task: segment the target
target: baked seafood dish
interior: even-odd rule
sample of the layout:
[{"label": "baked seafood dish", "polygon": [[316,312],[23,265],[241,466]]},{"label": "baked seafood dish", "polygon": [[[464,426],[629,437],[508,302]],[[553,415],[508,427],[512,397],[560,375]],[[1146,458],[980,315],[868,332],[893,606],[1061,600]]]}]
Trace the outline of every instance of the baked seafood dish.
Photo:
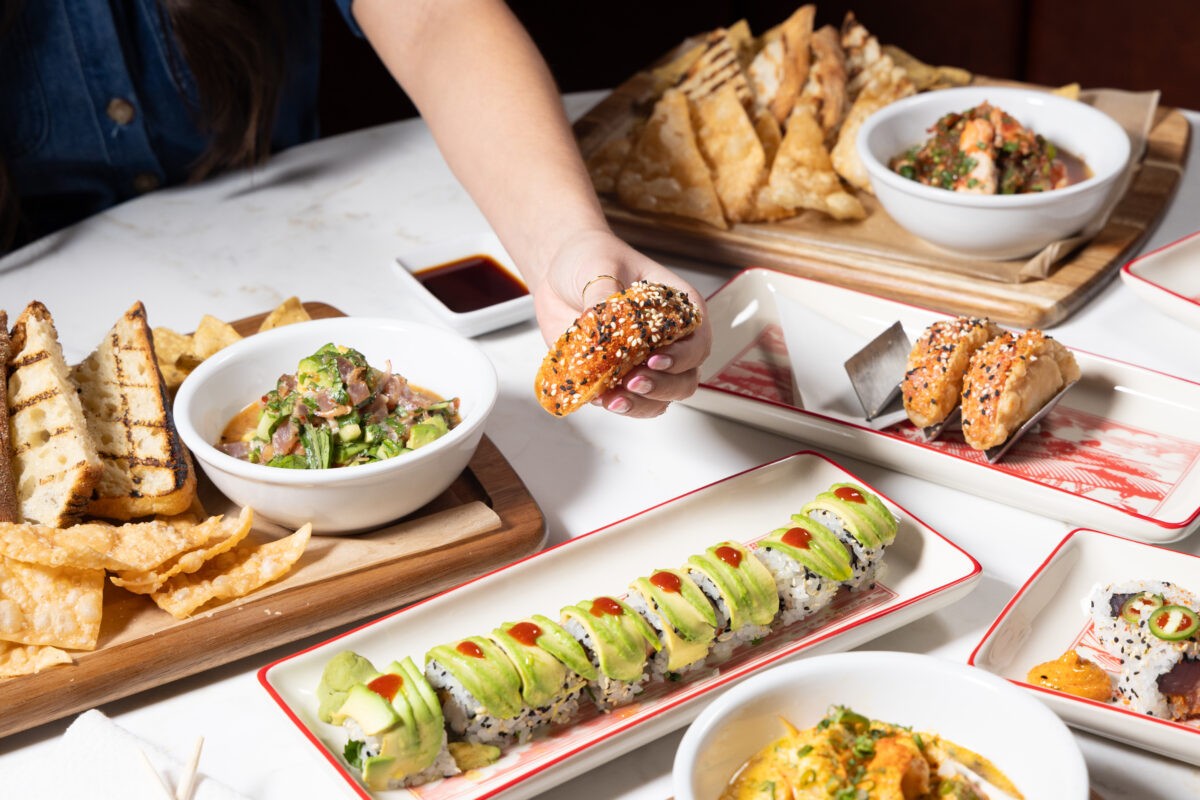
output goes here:
[{"label": "baked seafood dish", "polygon": [[539,614],[434,646],[425,654],[423,671],[408,656],[382,671],[358,654],[343,651],[328,662],[317,690],[319,720],[341,729],[345,744],[340,755],[372,791],[413,786],[496,761],[507,749],[529,740],[538,732],[631,704],[652,685],[703,677],[761,638],[826,609],[840,592],[864,591],[879,578],[886,549],[894,542],[900,522],[880,499],[861,486],[838,482],[809,502],[783,526],[755,542],[719,541],[688,557],[683,565],[654,569],[634,579],[622,594],[596,596],[563,606],[555,617]]}]

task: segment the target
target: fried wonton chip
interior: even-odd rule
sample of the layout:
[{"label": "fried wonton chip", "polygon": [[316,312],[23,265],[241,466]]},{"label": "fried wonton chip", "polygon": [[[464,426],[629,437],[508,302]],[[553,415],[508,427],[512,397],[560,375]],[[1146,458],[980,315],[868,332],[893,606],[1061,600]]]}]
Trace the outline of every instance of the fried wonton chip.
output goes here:
[{"label": "fried wonton chip", "polygon": [[617,180],[617,191],[620,201],[628,207],[648,211],[673,214],[698,219],[720,228],[727,227],[711,176],[697,145],[686,97],[678,90],[668,90],[659,101],[637,140]]},{"label": "fried wonton chip", "polygon": [[265,331],[291,324],[311,320],[312,318],[296,296],[288,298],[268,314],[259,327],[259,332]]},{"label": "fried wonton chip", "polygon": [[676,86],[686,75],[691,68],[708,49],[705,43],[698,42],[683,50],[673,59],[652,69],[650,74],[653,76],[657,94],[660,94],[667,89]]},{"label": "fried wonton chip", "polygon": [[243,542],[231,550],[216,556],[195,572],[175,575],[158,590],[150,595],[156,604],[178,619],[184,619],[208,603],[238,598],[284,575],[300,558],[311,536],[311,525],[305,525],[293,534],[266,544],[259,544]]},{"label": "fried wonton chip", "polygon": [[193,336],[193,354],[202,361],[210,357],[222,349],[243,338],[232,326],[206,313],[201,319]]},{"label": "fried wonton chip", "polygon": [[755,190],[762,183],[766,169],[765,153],[754,126],[738,98],[733,86],[727,84],[692,104],[693,121],[700,150],[713,175],[713,182],[727,219],[733,222],[746,218],[753,207]]},{"label": "fried wonton chip", "polygon": [[72,656],[57,647],[38,645],[20,645],[0,640],[0,678],[7,678],[37,673],[44,669],[57,665],[73,663]]},{"label": "fried wonton chip", "polygon": [[814,32],[811,42],[813,59],[807,81],[797,102],[807,105],[818,120],[827,140],[830,140],[841,124],[848,110],[847,75],[845,56],[840,43],[840,37],[835,27],[827,25]]},{"label": "fried wonton chip", "polygon": [[692,65],[678,87],[689,100],[696,101],[727,85],[732,86],[740,102],[749,108],[753,101],[753,94],[738,56],[738,44],[727,29],[720,28],[711,32],[705,39],[705,50]]},{"label": "fried wonton chip", "polygon": [[72,567],[52,567],[22,562],[0,556],[0,639],[20,644],[41,645],[86,650],[94,649],[98,639],[102,612],[104,571],[96,569],[80,569]]},{"label": "fried wonton chip", "polygon": [[586,166],[596,191],[600,193],[611,193],[616,191],[617,179],[624,163],[628,157],[638,132],[635,130],[624,136],[616,136],[603,144],[586,160]]},{"label": "fried wonton chip", "polygon": [[213,558],[232,549],[243,541],[251,530],[253,522],[253,510],[245,506],[238,518],[226,518],[219,525],[209,526],[210,538],[198,548],[186,551],[166,561],[157,567],[148,571],[123,570],[110,577],[112,583],[134,593],[149,594],[156,591],[175,575],[195,572]]},{"label": "fried wonton chip", "polygon": [[[111,543],[111,536],[94,536],[86,531],[82,535],[70,528],[62,529],[30,523],[0,523],[0,556],[27,563],[56,568],[67,566],[86,569],[127,569],[129,565],[115,558],[104,549]],[[98,528],[111,528],[111,526],[98,524]],[[73,533],[64,535],[65,530]]]},{"label": "fried wonton chip", "polygon": [[771,202],[789,209],[811,209],[821,211],[839,220],[864,218],[865,211],[858,199],[844,188],[834,170],[829,154],[824,145],[824,134],[812,113],[806,106],[798,105],[794,110],[770,173],[766,195]]},{"label": "fried wonton chip", "polygon": [[839,132],[837,142],[831,154],[834,167],[841,176],[854,187],[871,192],[869,177],[857,150],[856,138],[863,122],[876,111],[897,100],[915,93],[915,88],[903,70],[895,66],[887,56],[881,56],[863,75],[869,75],[869,79],[855,99]]},{"label": "fried wonton chip", "polygon": [[1075,81],[1075,83],[1067,84],[1051,90],[1051,93],[1072,100],[1078,100],[1081,92],[1081,85]]},{"label": "fried wonton chip", "polygon": [[179,364],[182,359],[193,350],[192,336],[181,334],[169,328],[163,327],[153,328],[152,335],[156,356],[160,366],[167,365],[173,366]]},{"label": "fried wonton chip", "polygon": [[972,73],[964,69],[946,66],[932,66],[924,63],[902,49],[894,45],[884,44],[882,48],[883,53],[891,58],[896,65],[903,69],[918,91],[924,91],[968,85],[973,78]]},{"label": "fried wonton chip", "polygon": [[808,76],[810,63],[810,47],[816,8],[812,4],[802,6],[778,27],[778,37],[773,37],[779,46],[771,45],[775,52],[771,54],[777,58],[775,75],[776,87],[766,105],[781,125],[785,123]]}]

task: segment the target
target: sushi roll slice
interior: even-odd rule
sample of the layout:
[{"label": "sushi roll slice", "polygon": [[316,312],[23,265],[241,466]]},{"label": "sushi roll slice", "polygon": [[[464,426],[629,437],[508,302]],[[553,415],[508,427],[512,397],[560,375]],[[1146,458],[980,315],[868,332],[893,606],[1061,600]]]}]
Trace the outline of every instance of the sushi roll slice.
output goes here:
[{"label": "sushi roll slice", "polygon": [[492,632],[491,637],[512,661],[521,679],[521,695],[526,707],[525,716],[533,727],[563,723],[572,717],[577,710],[580,696],[588,681],[595,678],[596,672],[579,642],[553,621],[541,614],[513,623],[505,623]]},{"label": "sushi roll slice", "polygon": [[792,515],[790,526],[778,528],[759,541],[754,555],[762,561],[772,575],[781,604],[780,625],[786,626],[812,614],[830,604],[843,582],[849,581],[853,575],[849,551],[827,527],[801,514]]},{"label": "sushi roll slice", "polygon": [[385,672],[378,672],[367,659],[349,651],[336,656],[327,664],[318,687],[319,716],[322,720],[345,728],[350,738],[342,754],[352,767],[360,770],[364,785],[370,790],[384,790],[415,786],[458,773],[459,769],[448,748],[442,709],[436,694],[411,658],[392,663]]},{"label": "sushi roll slice", "polygon": [[714,664],[727,660],[737,647],[764,637],[777,616],[780,605],[774,578],[763,563],[753,556],[745,546],[739,543],[727,541],[709,547],[704,553],[690,556],[683,570],[692,578],[714,606],[717,622],[716,640],[710,652],[708,662]]},{"label": "sushi roll slice", "polygon": [[479,636],[472,636],[454,643],[435,646],[426,655],[425,674],[440,698],[446,722],[455,735],[467,742],[503,746],[528,739],[534,726],[530,720],[521,693],[522,684],[520,674],[502,648],[490,639]]},{"label": "sushi roll slice", "polygon": [[713,606],[695,582],[683,570],[663,569],[654,571],[650,576],[637,578],[631,585],[627,603],[645,618],[654,629],[662,646],[650,661],[650,680],[674,679],[703,667],[715,635],[717,621]]},{"label": "sushi roll slice", "polygon": [[589,681],[587,690],[598,709],[605,712],[630,702],[641,692],[649,679],[648,660],[661,646],[654,631],[644,618],[622,601],[604,596],[565,607],[561,611],[564,629],[582,645],[596,671],[595,677]]},{"label": "sushi roll slice", "polygon": [[882,560],[885,548],[894,541],[898,528],[898,521],[877,496],[860,486],[847,483],[836,483],[802,508],[801,514],[814,520],[830,530],[846,548],[849,553],[852,575],[844,584],[852,589],[871,586],[882,578],[884,567]]}]

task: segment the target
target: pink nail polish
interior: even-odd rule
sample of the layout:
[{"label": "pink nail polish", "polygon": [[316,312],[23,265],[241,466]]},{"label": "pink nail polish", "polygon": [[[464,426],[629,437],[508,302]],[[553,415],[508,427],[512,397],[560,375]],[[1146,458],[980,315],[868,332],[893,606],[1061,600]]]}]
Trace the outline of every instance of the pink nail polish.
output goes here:
[{"label": "pink nail polish", "polygon": [[655,354],[647,362],[647,366],[651,369],[662,371],[670,369],[674,362],[670,356]]},{"label": "pink nail polish", "polygon": [[607,407],[609,411],[618,414],[623,414],[628,413],[632,406],[631,402],[626,397],[618,397],[611,402]]},{"label": "pink nail polish", "polygon": [[641,376],[637,376],[629,382],[626,386],[628,390],[640,395],[647,395],[653,388],[653,383],[648,379]]}]

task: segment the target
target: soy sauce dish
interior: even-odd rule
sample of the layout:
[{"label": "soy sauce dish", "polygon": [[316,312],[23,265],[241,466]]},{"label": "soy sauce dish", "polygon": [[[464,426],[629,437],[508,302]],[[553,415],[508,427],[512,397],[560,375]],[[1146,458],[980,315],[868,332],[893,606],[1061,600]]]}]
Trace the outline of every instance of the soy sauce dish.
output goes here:
[{"label": "soy sauce dish", "polygon": [[[180,386],[173,410],[181,437],[216,488],[237,504],[250,506],[262,517],[291,528],[311,521],[317,534],[335,534],[361,532],[391,522],[420,508],[447,489],[468,464],[480,440],[498,392],[495,369],[480,348],[468,339],[436,326],[393,319],[343,317],[286,326],[241,340],[202,363]],[[383,448],[357,429],[367,427],[365,418],[348,412],[341,419],[354,421],[332,432],[321,426],[308,426],[321,434],[322,452],[332,450],[346,466],[323,466],[333,458],[307,464],[295,458],[272,458],[269,446],[265,458],[241,459],[217,447],[233,421],[242,416],[244,429],[253,427],[245,410],[275,389],[281,377],[304,371],[304,363],[331,345],[354,349],[375,369],[404,376],[414,387],[446,402],[433,404],[434,411],[415,425],[400,427]]]}]

